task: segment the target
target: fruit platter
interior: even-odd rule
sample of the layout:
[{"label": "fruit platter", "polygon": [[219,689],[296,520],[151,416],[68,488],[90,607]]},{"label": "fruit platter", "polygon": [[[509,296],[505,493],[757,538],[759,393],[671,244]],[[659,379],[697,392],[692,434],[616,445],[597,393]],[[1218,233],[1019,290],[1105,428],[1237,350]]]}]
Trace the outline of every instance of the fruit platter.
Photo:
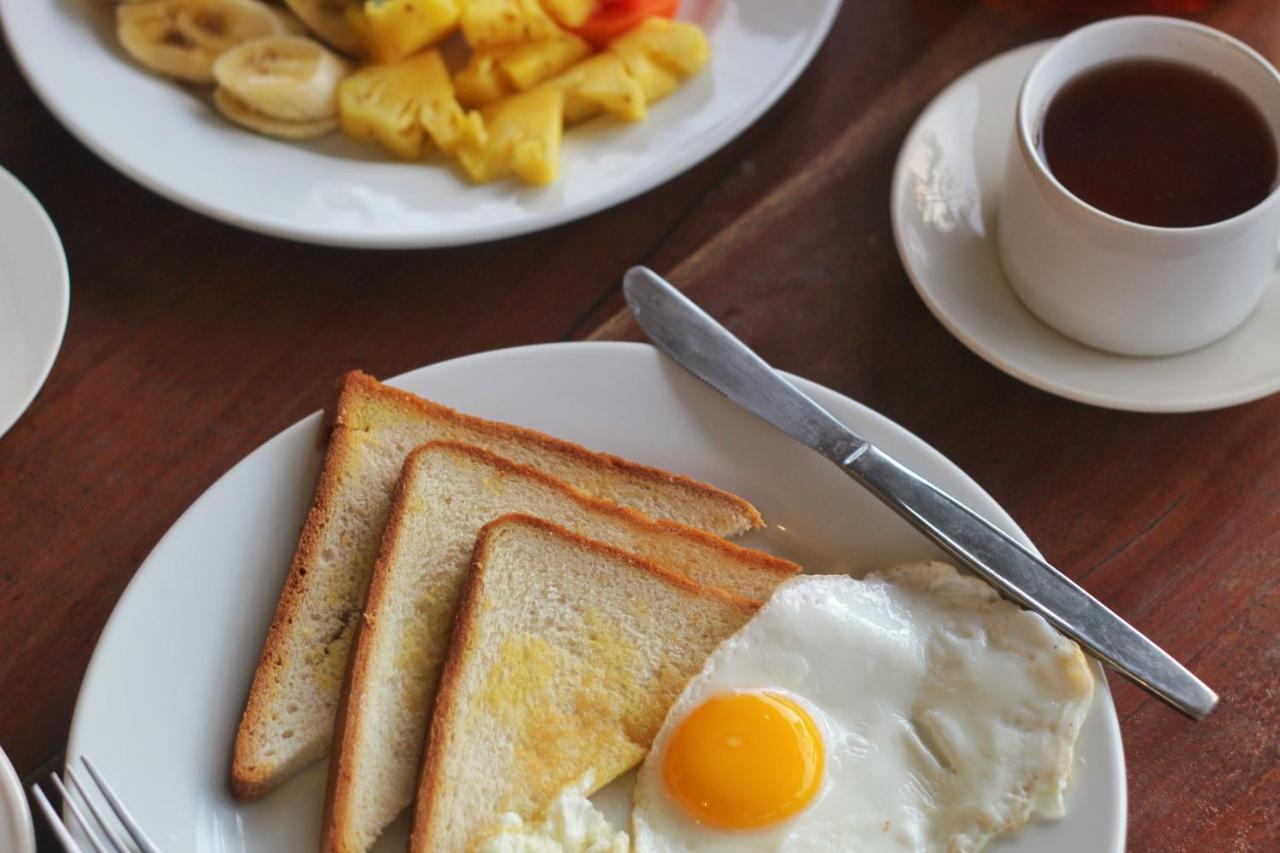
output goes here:
[{"label": "fruit platter", "polygon": [[563,130],[605,113],[630,123],[644,120],[649,106],[667,95],[707,64],[708,40],[696,24],[671,20],[678,7],[676,0],[339,0],[288,0],[282,7],[257,0],[142,0],[116,5],[116,34],[130,57],[152,72],[197,86],[212,87],[213,104],[223,116],[249,130],[282,139],[313,139],[336,131],[377,145],[404,160],[438,159],[480,184],[509,177],[541,186],[556,180]]}]

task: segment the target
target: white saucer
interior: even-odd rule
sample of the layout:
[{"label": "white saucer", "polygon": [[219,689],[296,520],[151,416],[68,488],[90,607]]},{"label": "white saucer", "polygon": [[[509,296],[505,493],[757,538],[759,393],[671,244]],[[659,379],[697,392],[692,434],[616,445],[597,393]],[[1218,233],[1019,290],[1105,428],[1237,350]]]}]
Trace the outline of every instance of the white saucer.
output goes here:
[{"label": "white saucer", "polygon": [[923,301],[944,326],[975,353],[1017,379],[1060,396],[1099,406],[1140,412],[1181,412],[1213,409],[1254,400],[1280,390],[1280,277],[1273,284],[1255,313],[1234,333],[1198,351],[1165,358],[1135,358],[1103,353],[1062,336],[1031,315],[1007,285],[995,251],[995,210],[1013,123],[1015,98],[1026,72],[1052,42],[1042,42],[1008,52],[982,64],[955,81],[928,106],[909,133],[896,165],[891,198],[891,217],[900,258]]},{"label": "white saucer", "polygon": [[20,780],[4,752],[0,749],[0,849],[12,853],[35,853],[36,849],[31,815]]},{"label": "white saucer", "polygon": [[0,366],[0,437],[8,430],[29,405],[44,382],[59,350],[67,319],[70,295],[68,270],[60,239],[50,219],[34,196],[10,173],[0,167]]}]

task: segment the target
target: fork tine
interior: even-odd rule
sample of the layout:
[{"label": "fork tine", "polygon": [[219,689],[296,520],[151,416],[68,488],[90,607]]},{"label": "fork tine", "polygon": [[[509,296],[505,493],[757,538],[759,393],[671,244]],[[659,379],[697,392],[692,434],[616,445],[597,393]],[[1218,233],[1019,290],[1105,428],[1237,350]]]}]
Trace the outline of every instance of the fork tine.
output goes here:
[{"label": "fork tine", "polygon": [[114,853],[104,848],[83,814],[56,773],[50,774],[50,780],[59,793],[65,808],[71,812],[83,831],[84,835],[97,853]]},{"label": "fork tine", "polygon": [[105,799],[136,844],[145,853],[160,853],[159,849],[149,839],[98,771],[85,755],[81,755],[80,759]]},{"label": "fork tine", "polygon": [[127,853],[129,847],[112,826],[112,822],[104,815],[77,776],[72,766],[68,765],[64,772],[65,781],[77,792],[81,801],[85,804],[99,826],[110,842],[122,853]]},{"label": "fork tine", "polygon": [[33,784],[30,789],[33,798],[39,811],[42,813],[55,837],[66,853],[84,853],[78,845],[67,830],[56,811],[49,802],[44,793],[37,785]]}]

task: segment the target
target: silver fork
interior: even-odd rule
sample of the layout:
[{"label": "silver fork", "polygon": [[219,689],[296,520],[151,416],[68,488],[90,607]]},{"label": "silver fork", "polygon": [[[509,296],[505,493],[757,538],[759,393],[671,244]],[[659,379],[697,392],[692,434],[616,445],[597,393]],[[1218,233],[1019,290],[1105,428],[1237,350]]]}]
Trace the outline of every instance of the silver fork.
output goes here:
[{"label": "silver fork", "polygon": [[[59,795],[66,811],[70,812],[94,853],[160,853],[159,849],[152,843],[96,768],[87,757],[81,756],[80,761],[100,796],[107,803],[117,820],[113,821],[99,806],[76,772],[72,762],[68,762],[61,779],[55,772],[50,775],[50,782]],[[31,794],[39,812],[45,817],[53,833],[66,853],[88,853],[72,834],[72,822],[62,818],[38,785],[32,784]],[[133,843],[127,843],[117,830],[115,824],[123,828]],[[80,806],[84,806],[93,819],[89,821]]]}]

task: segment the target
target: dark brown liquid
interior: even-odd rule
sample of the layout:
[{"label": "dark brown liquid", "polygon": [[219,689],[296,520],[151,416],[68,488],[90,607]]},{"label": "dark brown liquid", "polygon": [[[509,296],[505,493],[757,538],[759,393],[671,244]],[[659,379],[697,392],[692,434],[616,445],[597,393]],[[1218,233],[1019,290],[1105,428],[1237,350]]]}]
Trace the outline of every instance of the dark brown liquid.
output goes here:
[{"label": "dark brown liquid", "polygon": [[1190,66],[1162,60],[1133,60],[1106,64],[1070,80],[1051,100],[1040,136],[1039,147],[1051,172],[1072,193],[1094,207],[1124,219],[1153,226],[1192,227],[1225,220],[1252,208],[1268,196],[1277,182],[1276,142],[1260,110],[1232,85]]}]

